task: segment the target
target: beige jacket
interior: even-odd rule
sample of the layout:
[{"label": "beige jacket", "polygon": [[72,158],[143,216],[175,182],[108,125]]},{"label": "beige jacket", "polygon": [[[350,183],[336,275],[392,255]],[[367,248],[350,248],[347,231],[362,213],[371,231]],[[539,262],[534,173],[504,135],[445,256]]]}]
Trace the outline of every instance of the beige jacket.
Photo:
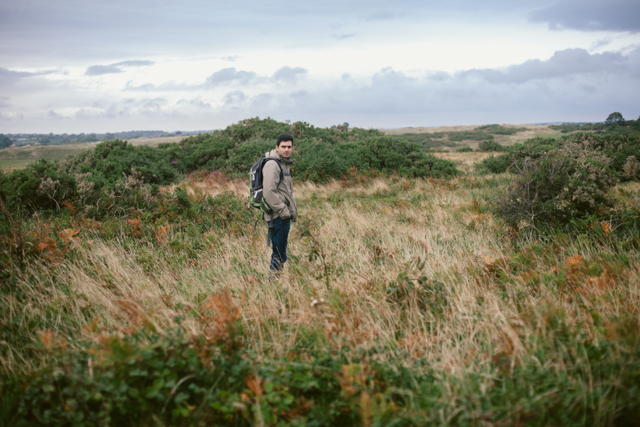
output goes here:
[{"label": "beige jacket", "polygon": [[[263,196],[265,200],[274,212],[270,215],[265,214],[263,215],[265,222],[279,217],[285,219],[290,218],[294,223],[297,219],[297,208],[293,194],[293,184],[291,174],[291,170],[292,160],[283,158],[274,148],[271,152],[265,153],[265,158],[274,158],[279,160],[279,162],[270,161],[265,163],[263,169]],[[282,167],[283,178],[280,183],[280,171]]]}]

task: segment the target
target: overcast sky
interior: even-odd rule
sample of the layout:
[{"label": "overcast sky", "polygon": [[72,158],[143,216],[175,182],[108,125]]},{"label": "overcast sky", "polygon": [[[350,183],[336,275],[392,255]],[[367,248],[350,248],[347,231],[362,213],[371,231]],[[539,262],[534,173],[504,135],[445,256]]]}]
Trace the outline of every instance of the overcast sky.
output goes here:
[{"label": "overcast sky", "polygon": [[626,119],[638,119],[640,107],[640,0],[455,0],[446,2],[426,0],[329,0],[310,2],[298,0],[0,0],[0,133],[35,132],[73,133],[136,130],[212,130],[254,116],[306,121],[319,127],[348,122],[353,126],[384,128],[410,126],[567,121],[603,121],[610,112],[620,111]]}]

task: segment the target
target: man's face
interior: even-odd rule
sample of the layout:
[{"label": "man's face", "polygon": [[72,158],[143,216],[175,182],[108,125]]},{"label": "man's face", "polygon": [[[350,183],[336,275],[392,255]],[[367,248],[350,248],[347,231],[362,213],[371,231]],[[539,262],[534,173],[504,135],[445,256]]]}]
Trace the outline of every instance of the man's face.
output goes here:
[{"label": "man's face", "polygon": [[276,145],[276,151],[284,158],[289,158],[291,154],[293,146],[292,141],[281,141],[279,146]]}]

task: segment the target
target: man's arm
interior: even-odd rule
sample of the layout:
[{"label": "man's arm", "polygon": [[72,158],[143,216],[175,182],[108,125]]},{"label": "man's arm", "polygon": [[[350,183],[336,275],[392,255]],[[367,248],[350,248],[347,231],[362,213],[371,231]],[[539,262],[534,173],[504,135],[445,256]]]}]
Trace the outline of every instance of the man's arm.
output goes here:
[{"label": "man's arm", "polygon": [[277,186],[280,181],[281,168],[277,161],[269,161],[264,164],[263,171],[263,196],[266,202],[276,214],[285,219],[290,217],[290,213],[288,208],[279,194]]}]

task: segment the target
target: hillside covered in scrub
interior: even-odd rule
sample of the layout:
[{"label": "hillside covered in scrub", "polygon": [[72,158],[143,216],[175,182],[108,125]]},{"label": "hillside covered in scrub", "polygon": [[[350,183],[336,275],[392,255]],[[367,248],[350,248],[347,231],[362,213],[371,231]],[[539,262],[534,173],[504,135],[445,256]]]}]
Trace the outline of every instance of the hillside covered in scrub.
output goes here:
[{"label": "hillside covered in scrub", "polygon": [[[624,132],[574,133],[558,138],[536,138],[506,148],[486,137],[483,151],[429,153],[424,144],[363,129],[319,128],[300,122],[290,125],[270,120],[249,119],[221,130],[154,147],[132,145],[122,140],[106,141],[92,150],[58,161],[42,160],[0,178],[0,425],[308,425],[478,425],[633,425],[640,415],[640,137]],[[294,180],[300,220],[292,227],[286,271],[278,282],[270,283],[265,226],[247,206],[247,171],[283,131],[294,134]]]},{"label": "hillside covered in scrub", "polygon": [[4,190],[5,202],[10,210],[27,211],[57,209],[65,202],[80,204],[82,208],[98,216],[107,214],[104,209],[123,207],[122,202],[130,190],[144,188],[155,195],[159,186],[175,183],[186,174],[201,171],[226,173],[233,177],[246,177],[253,163],[273,148],[278,134],[289,132],[295,137],[295,154],[294,173],[297,178],[320,183],[347,176],[352,170],[420,177],[440,177],[455,176],[458,172],[453,164],[425,153],[420,145],[401,139],[388,137],[376,130],[338,128],[316,128],[301,121],[290,125],[269,119],[260,120],[256,118],[242,121],[223,130],[187,138],[178,143],[164,143],[156,147],[131,145],[126,141],[116,140],[100,143],[94,149],[60,160],[40,160],[23,169],[0,175],[0,184]]}]

